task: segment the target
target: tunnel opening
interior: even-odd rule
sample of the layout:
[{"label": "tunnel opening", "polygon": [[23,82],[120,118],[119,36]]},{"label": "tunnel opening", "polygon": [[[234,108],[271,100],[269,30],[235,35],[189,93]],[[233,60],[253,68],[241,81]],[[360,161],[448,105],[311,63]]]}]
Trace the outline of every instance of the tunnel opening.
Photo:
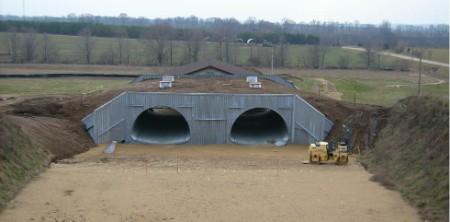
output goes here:
[{"label": "tunnel opening", "polygon": [[287,144],[289,138],[287,125],[281,116],[273,110],[265,108],[255,108],[247,111],[240,115],[235,121],[232,126],[230,136],[231,141],[238,144],[273,144],[278,146],[282,146]]},{"label": "tunnel opening", "polygon": [[190,131],[188,123],[181,113],[169,107],[153,107],[143,112],[138,116],[133,125],[131,135],[132,140],[139,143],[152,144],[180,144],[188,142],[190,139]]}]

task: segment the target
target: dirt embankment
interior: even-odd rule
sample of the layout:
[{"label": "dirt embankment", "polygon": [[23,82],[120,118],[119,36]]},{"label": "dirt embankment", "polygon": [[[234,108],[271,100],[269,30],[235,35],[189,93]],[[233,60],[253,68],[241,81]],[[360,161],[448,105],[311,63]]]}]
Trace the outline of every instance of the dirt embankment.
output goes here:
[{"label": "dirt embankment", "polygon": [[329,164],[316,165],[302,164],[301,161],[308,158],[307,146],[289,145],[281,149],[266,145],[245,146],[233,145],[153,145],[119,144],[113,154],[103,154],[104,145],[94,148],[71,159],[53,165],[23,190],[8,206],[0,216],[0,221],[16,222],[29,221],[106,221],[111,222],[136,221],[209,221],[258,221],[265,222],[280,221],[287,222],[306,221],[310,222],[321,221],[420,221],[415,209],[408,205],[397,192],[385,189],[369,180],[370,176],[352,157],[348,165],[340,166]]},{"label": "dirt embankment", "polygon": [[46,97],[25,100],[17,104],[0,108],[0,208],[18,192],[27,181],[37,174],[51,162],[60,159],[70,157],[86,150],[94,145],[86,134],[79,120],[72,118],[60,111],[65,108],[63,99],[55,97]]},{"label": "dirt embankment", "polygon": [[86,150],[93,145],[87,137],[83,135],[84,133],[82,129],[76,129],[73,124],[68,120],[50,117],[38,116],[26,116],[4,115],[0,114],[0,208],[33,176],[37,174],[53,160],[71,156]]},{"label": "dirt embankment", "polygon": [[374,147],[364,154],[362,160],[368,170],[376,174],[373,179],[392,189],[400,191],[404,197],[417,207],[424,220],[433,221],[448,221],[449,197],[449,129],[448,125],[449,119],[449,113],[448,102],[429,97],[411,97],[401,101],[389,110],[386,126],[381,130]]}]

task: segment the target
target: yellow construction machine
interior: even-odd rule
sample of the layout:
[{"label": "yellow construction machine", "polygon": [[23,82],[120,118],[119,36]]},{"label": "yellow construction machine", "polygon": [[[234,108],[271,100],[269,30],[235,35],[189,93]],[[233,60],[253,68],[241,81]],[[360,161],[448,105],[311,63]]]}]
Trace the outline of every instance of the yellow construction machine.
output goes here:
[{"label": "yellow construction machine", "polygon": [[347,164],[348,162],[348,153],[347,144],[344,142],[339,142],[336,147],[330,146],[328,142],[318,142],[314,144],[310,144],[308,151],[309,155],[309,161],[304,161],[304,163],[315,163],[319,164],[325,162],[335,161],[336,164],[340,165]]}]

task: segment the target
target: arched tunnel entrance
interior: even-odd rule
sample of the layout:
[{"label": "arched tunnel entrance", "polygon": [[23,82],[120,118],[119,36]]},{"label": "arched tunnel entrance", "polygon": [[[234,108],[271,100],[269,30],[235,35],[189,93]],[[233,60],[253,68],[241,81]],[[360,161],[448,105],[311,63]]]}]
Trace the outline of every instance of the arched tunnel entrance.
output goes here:
[{"label": "arched tunnel entrance", "polygon": [[188,142],[190,139],[190,131],[188,123],[181,113],[169,107],[153,107],[141,113],[136,119],[132,127],[131,138],[136,142],[150,144],[180,144]]},{"label": "arched tunnel entrance", "polygon": [[281,116],[273,110],[265,108],[255,108],[247,111],[240,115],[235,121],[232,126],[230,136],[232,142],[239,144],[274,144],[278,146],[285,145],[287,144],[289,138],[287,125]]}]

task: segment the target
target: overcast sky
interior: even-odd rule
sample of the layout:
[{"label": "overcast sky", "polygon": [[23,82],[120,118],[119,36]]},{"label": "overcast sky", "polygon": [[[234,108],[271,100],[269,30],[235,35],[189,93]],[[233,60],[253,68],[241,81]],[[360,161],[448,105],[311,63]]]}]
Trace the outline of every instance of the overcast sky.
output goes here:
[{"label": "overcast sky", "polygon": [[[443,0],[274,0],[268,1],[256,0],[136,0],[25,0],[25,15],[30,16],[42,15],[55,16],[65,16],[71,13],[79,14],[86,13],[108,16],[116,16],[123,12],[133,17],[162,18],[194,15],[201,18],[214,17],[228,18],[233,17],[243,22],[251,16],[261,19],[278,22],[287,17],[297,22],[308,22],[313,20],[347,22],[353,22],[357,20],[361,23],[379,24],[384,20],[388,20],[395,24],[449,24],[449,0]],[[0,14],[23,15],[22,0],[0,0]]]}]

